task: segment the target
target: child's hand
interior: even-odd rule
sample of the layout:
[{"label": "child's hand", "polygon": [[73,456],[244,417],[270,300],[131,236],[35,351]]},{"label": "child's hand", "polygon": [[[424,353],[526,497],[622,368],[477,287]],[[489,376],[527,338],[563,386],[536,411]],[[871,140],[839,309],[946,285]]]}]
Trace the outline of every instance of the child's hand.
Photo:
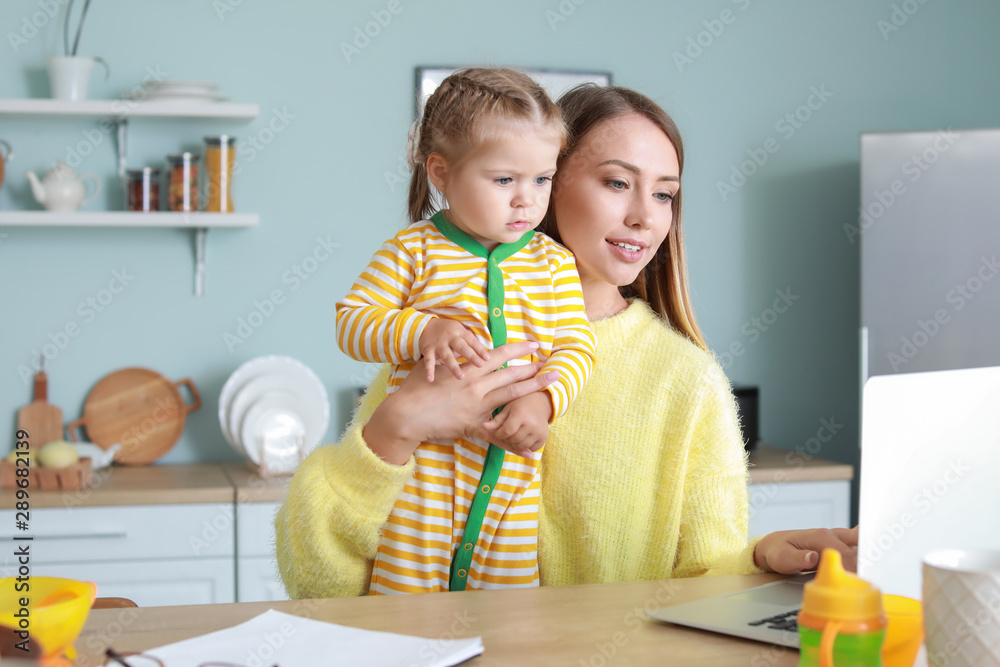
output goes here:
[{"label": "child's hand", "polygon": [[547,393],[542,390],[523,396],[508,403],[500,414],[485,426],[489,429],[496,428],[490,442],[516,455],[527,458],[544,445],[549,433],[549,420],[552,414],[551,402]]},{"label": "child's hand", "polygon": [[427,323],[420,335],[419,350],[423,358],[428,381],[433,383],[435,365],[446,365],[458,379],[464,378],[457,358],[463,357],[479,368],[490,356],[485,347],[471,331],[457,321],[436,317]]}]

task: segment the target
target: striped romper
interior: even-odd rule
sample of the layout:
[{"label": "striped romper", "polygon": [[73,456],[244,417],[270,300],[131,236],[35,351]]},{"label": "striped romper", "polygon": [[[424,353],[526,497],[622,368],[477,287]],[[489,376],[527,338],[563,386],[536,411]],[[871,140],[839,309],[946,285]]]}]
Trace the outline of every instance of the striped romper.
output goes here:
[{"label": "striped romper", "polygon": [[[596,346],[586,316],[579,278],[572,253],[544,235],[529,230],[518,242],[499,245],[491,251],[451,223],[440,211],[432,219],[413,223],[382,246],[346,297],[337,303],[336,325],[339,348],[356,360],[395,364],[386,392],[394,392],[417,363],[419,334],[431,317],[446,317],[463,323],[490,349],[508,342],[533,341],[540,345],[534,354],[510,364],[544,361],[543,372],[558,370],[560,379],[548,388],[555,418],[563,414],[582,388],[593,367]],[[540,451],[525,460],[479,439],[423,442],[415,451],[415,470],[386,522],[373,565],[369,594],[384,594],[538,586],[537,553]]]}]

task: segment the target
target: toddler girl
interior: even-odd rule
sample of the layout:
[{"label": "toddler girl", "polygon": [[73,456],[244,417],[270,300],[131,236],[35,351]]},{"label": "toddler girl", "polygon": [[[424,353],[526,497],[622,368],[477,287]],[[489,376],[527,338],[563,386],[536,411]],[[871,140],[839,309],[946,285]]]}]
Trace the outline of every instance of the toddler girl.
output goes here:
[{"label": "toddler girl", "polygon": [[[346,297],[337,303],[337,334],[339,347],[356,360],[395,364],[387,391],[394,391],[417,365],[432,381],[437,365],[461,377],[459,358],[481,365],[490,348],[514,341],[535,341],[539,346],[530,361],[544,361],[542,372],[558,371],[559,379],[544,390],[510,401],[497,416],[496,436],[521,456],[508,455],[495,445],[472,439],[422,443],[415,453],[415,470],[384,527],[370,582],[370,594],[440,591],[538,585],[537,552],[539,460],[550,422],[562,414],[579,393],[594,365],[594,340],[586,318],[579,279],[572,253],[534,230],[546,212],[557,158],[567,139],[560,113],[541,87],[525,75],[511,70],[478,68],[460,71],[447,77],[427,101],[422,117],[411,131],[407,152],[413,174],[408,195],[411,224],[382,246]],[[431,185],[443,196],[447,208],[435,210]]]}]

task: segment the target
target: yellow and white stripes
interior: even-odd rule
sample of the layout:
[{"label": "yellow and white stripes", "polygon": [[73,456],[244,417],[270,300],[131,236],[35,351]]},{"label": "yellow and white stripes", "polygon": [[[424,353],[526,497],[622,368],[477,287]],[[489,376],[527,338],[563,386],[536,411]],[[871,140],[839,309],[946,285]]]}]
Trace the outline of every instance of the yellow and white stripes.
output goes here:
[{"label": "yellow and white stripes", "polygon": [[[386,392],[395,391],[419,360],[419,338],[430,317],[446,317],[463,323],[491,349],[487,294],[488,259],[471,254],[445,236],[430,220],[408,226],[379,250],[346,297],[337,303],[337,335],[340,348],[357,360],[395,364]],[[385,525],[372,572],[371,594],[447,591],[453,554],[462,542],[471,504],[478,491],[489,443],[460,439],[421,444],[415,452],[416,468]],[[508,342],[535,341],[540,346],[533,356],[511,363],[544,362],[543,371],[559,370],[559,380],[548,388],[555,418],[563,414],[581,390],[594,365],[595,342],[586,318],[578,274],[571,253],[543,235],[536,233],[524,247],[498,264],[503,280],[503,311]],[[538,473],[540,451],[529,460],[507,454],[494,489],[490,489],[488,505],[469,568],[466,587],[472,589],[537,585]]]},{"label": "yellow and white stripes", "polygon": [[[398,500],[384,527],[377,555],[373,566],[369,592],[373,595],[443,591],[449,590],[450,567],[454,551],[462,541],[469,509],[477,490],[487,444],[466,440],[451,442],[423,443],[416,453],[416,470]],[[537,547],[539,484],[537,469],[540,452],[536,452],[531,460],[506,455],[500,477],[492,494],[476,545],[466,585],[468,589],[483,589],[538,586]]]},{"label": "yellow and white stripes", "polygon": [[[390,381],[389,392],[398,387],[419,358],[419,336],[430,317],[445,317],[462,322],[490,349],[493,345],[487,326],[486,259],[471,255],[440,233],[431,221],[420,221],[407,227],[380,248],[348,294],[336,304],[338,346],[355,360],[399,365]],[[545,361],[543,371],[558,370],[561,378],[548,388],[553,404],[553,418],[562,415],[582,388],[594,365],[594,338],[586,318],[581,287],[572,253],[538,232],[525,247],[502,263],[507,342],[534,341],[540,345],[536,353],[522,362]]]}]

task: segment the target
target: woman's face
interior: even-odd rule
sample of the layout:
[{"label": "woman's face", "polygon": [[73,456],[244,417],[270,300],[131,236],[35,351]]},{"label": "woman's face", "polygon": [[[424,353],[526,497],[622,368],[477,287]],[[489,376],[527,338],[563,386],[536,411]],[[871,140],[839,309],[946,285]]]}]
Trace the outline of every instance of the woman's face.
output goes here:
[{"label": "woman's face", "polygon": [[552,198],[559,233],[563,242],[575,255],[588,306],[595,297],[618,287],[631,284],[653,257],[666,236],[672,223],[672,201],[680,189],[678,156],[674,146],[662,129],[640,114],[633,113],[603,121],[585,135],[557,173]]}]

